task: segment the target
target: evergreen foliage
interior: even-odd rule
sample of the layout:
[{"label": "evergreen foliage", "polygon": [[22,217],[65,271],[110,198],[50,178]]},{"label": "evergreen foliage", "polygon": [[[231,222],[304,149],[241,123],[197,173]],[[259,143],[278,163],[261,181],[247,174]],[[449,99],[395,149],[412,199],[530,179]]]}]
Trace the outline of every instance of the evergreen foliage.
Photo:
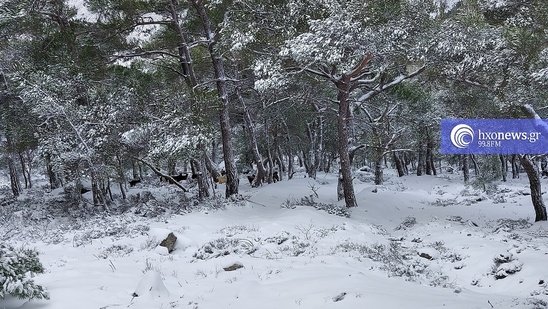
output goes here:
[{"label": "evergreen foliage", "polygon": [[0,299],[4,298],[8,295],[23,299],[49,299],[49,296],[42,286],[36,284],[32,278],[35,275],[44,272],[44,268],[38,258],[38,254],[37,250],[21,248],[17,249],[5,243],[0,243]]}]

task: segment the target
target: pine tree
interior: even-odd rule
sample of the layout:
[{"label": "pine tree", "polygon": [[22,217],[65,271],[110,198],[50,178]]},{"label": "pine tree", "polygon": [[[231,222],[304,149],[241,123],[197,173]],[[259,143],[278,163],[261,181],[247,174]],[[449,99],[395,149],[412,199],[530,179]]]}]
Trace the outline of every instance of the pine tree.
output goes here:
[{"label": "pine tree", "polygon": [[44,269],[38,258],[38,251],[31,249],[26,249],[22,248],[18,249],[4,243],[0,243],[0,300],[9,295],[22,299],[49,299],[49,296],[42,286],[36,284],[31,278],[36,274],[43,273]]}]

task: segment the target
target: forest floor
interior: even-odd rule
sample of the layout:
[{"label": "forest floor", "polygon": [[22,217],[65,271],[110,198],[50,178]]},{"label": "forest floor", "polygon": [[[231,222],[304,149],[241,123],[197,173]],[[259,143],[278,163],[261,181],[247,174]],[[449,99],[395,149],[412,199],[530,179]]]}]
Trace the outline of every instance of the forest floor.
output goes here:
[{"label": "forest floor", "polygon": [[[181,196],[175,188],[146,182],[129,189],[129,194],[142,200],[147,191],[153,193],[140,209],[131,207],[122,215],[97,215],[83,219],[76,215],[61,218],[51,215],[40,205],[33,204],[8,215],[5,209],[1,214],[0,233],[9,244],[37,248],[46,271],[34,279],[50,292],[50,300],[21,301],[12,299],[0,300],[0,308],[46,309],[169,308],[412,308],[487,308],[548,308],[548,222],[535,223],[526,177],[498,184],[490,193],[464,186],[459,175],[387,177],[385,186],[372,186],[372,175],[360,171],[355,183],[359,207],[347,211],[336,199],[337,175],[321,174],[315,181],[297,173],[294,179],[252,189],[244,178],[240,183],[241,198],[233,201],[217,199],[184,215],[160,210],[162,203],[172,202]],[[178,237],[174,250],[170,253],[158,244],[171,231]],[[44,194],[42,200],[54,199],[56,192]],[[225,188],[220,184],[217,194],[221,195]]]}]

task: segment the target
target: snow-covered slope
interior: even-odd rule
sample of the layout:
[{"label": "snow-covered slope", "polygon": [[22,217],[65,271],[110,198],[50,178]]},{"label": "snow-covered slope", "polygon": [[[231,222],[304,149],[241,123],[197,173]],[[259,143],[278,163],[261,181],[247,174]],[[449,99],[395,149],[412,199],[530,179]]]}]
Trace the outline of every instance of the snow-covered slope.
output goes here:
[{"label": "snow-covered slope", "polygon": [[[47,272],[35,280],[50,291],[51,300],[25,302],[20,308],[198,308],[504,308],[544,308],[548,297],[548,224],[532,222],[533,214],[524,178],[501,184],[496,194],[489,195],[464,187],[456,175],[390,177],[386,185],[376,187],[356,179],[356,189],[360,207],[352,210],[350,218],[333,215],[306,204],[312,200],[325,206],[335,204],[336,179],[335,175],[322,175],[316,180],[301,177],[252,189],[242,179],[241,190],[246,201],[229,205],[225,210],[212,210],[148,219],[129,214],[117,219],[97,219],[79,223],[79,229],[49,227],[43,234],[58,235],[56,243],[37,241],[25,245],[37,247]],[[179,238],[172,254],[156,248],[160,239],[171,231]],[[0,300],[0,308],[14,308],[15,304]],[[231,271],[223,269],[239,262],[244,267]],[[23,238],[14,237],[13,242],[21,245]],[[371,175],[360,175],[361,180]]]}]

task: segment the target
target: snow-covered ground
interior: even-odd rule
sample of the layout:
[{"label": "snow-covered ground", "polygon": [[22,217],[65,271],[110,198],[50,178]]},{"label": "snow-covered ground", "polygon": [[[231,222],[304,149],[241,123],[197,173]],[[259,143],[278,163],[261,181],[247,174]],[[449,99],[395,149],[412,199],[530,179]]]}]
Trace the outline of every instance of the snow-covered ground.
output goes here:
[{"label": "snow-covered ground", "polygon": [[[389,177],[384,186],[372,186],[369,174],[363,174],[354,181],[359,207],[351,210],[350,218],[330,214],[309,205],[312,199],[319,208],[336,204],[336,176],[322,174],[315,180],[298,175],[294,179],[252,189],[245,179],[241,179],[241,191],[244,201],[229,203],[225,209],[199,211],[184,215],[163,215],[152,220],[129,213],[118,217],[69,222],[22,228],[9,241],[13,244],[37,248],[47,272],[34,279],[50,292],[50,300],[33,300],[22,304],[11,299],[0,301],[0,308],[44,309],[157,308],[438,308],[545,308],[548,301],[548,223],[533,223],[534,214],[525,178],[498,185],[497,193],[489,195],[464,186],[458,175]],[[171,231],[178,237],[175,250],[170,254],[158,244]],[[145,183],[129,191],[134,194],[145,189],[166,195],[173,190],[157,191]],[[228,271],[223,269],[234,265],[243,267]]]}]

